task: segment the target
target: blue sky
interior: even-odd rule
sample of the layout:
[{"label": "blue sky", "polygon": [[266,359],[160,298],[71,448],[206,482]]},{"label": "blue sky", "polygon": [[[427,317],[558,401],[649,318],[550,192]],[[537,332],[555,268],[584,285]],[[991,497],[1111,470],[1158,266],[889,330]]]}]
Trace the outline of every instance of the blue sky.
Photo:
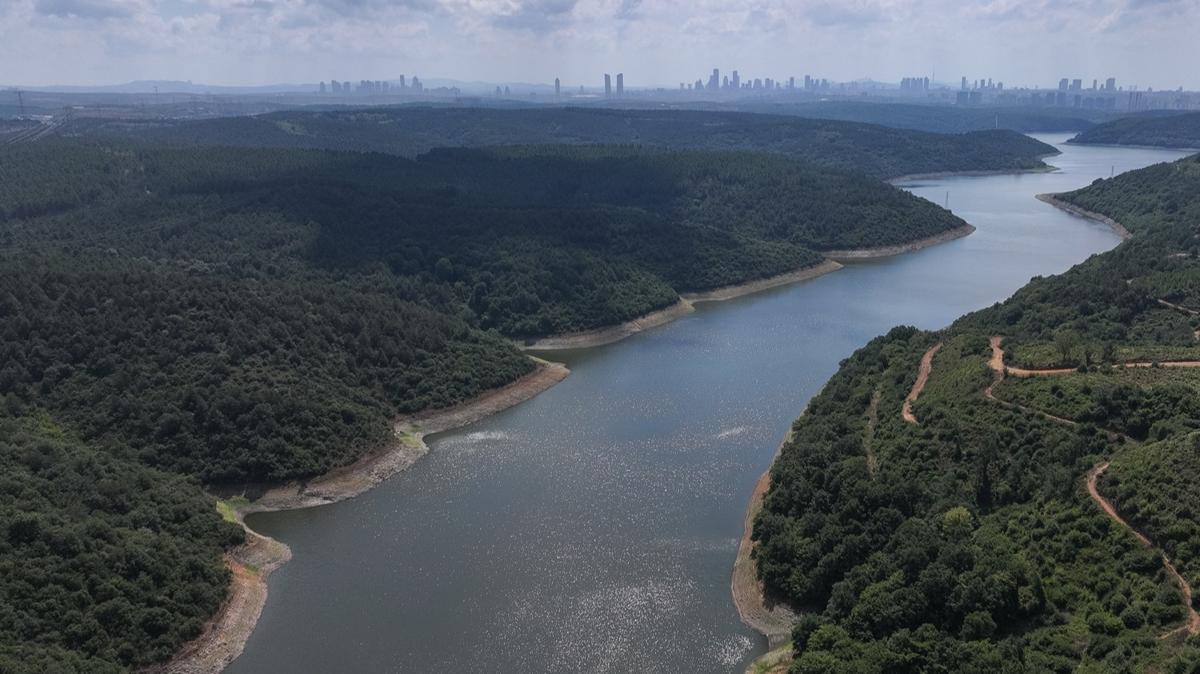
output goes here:
[{"label": "blue sky", "polygon": [[139,79],[177,79],[216,84],[257,84],[345,79],[391,79],[401,74],[492,81],[550,81],[558,75],[567,86],[600,84],[603,72],[625,71],[627,86],[676,85],[703,77],[714,66],[752,76],[783,78],[807,73],[840,80],[868,77],[888,81],[935,72],[940,80],[989,77],[1014,85],[1054,85],[1061,76],[1090,79],[1116,76],[1121,84],[1200,89],[1200,0],[626,0],[0,0],[0,84],[104,84]]}]

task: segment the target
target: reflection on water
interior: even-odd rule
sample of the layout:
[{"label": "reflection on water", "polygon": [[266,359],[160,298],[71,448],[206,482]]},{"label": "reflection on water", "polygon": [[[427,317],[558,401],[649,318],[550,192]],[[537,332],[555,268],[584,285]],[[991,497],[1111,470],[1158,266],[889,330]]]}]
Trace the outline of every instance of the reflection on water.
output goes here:
[{"label": "reflection on water", "polygon": [[724,303],[708,304],[674,323],[604,348],[551,354],[574,372],[561,384],[526,404],[431,441],[432,452],[409,471],[356,500],[317,509],[253,516],[250,525],[293,546],[294,560],[271,577],[269,602],[243,656],[227,670],[233,674],[359,672],[729,672],[741,669],[766,643],[740,623],[730,597],[729,580],[747,498],[790,423],[846,355],[897,323],[934,329],[1010,294],[1034,275],[1058,272],[1119,242],[1106,227],[1062,213],[1032,196],[1084,186],[1096,177],[1182,156],[1168,151],[1063,146],[1057,173],[950,178],[904,186],[950,209],[979,228],[969,237],[905,256],[858,264],[815,280]]}]

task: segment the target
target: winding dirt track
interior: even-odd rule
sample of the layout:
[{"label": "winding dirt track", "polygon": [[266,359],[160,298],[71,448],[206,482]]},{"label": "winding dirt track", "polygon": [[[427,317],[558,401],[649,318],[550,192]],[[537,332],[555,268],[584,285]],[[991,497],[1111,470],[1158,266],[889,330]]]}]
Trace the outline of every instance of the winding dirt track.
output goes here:
[{"label": "winding dirt track", "polygon": [[931,372],[933,358],[943,345],[940,341],[923,354],[920,364],[917,377],[902,406],[901,415],[906,422],[916,425],[919,423],[912,411],[912,406],[917,400],[927,382]]},{"label": "winding dirt track", "polygon": [[[988,364],[994,375],[992,384],[984,390],[985,397],[1007,407],[1040,416],[1065,425],[1078,426],[1077,422],[1052,415],[1045,412],[999,399],[993,393],[994,386],[1003,380],[1006,373],[1013,373],[1013,368],[1004,367],[1004,352],[1002,346],[1002,337],[994,336],[990,338],[991,354]],[[1122,518],[1110,501],[1098,492],[1098,479],[1111,465],[1107,461],[1095,465],[1086,475],[1086,486],[1089,496],[1114,522],[1132,533],[1143,546],[1152,549],[1156,547],[1148,536],[1135,528]],[[1200,634],[1200,616],[1192,605],[1193,591],[1189,582],[1181,575],[1165,553],[1158,548],[1164,567],[1180,589],[1187,616],[1186,624],[1159,636],[1164,639],[1183,633],[1190,635]],[[1040,374],[1059,374],[1060,370],[1022,370],[1028,374],[1020,376],[1036,376]],[[1135,441],[1128,436],[1112,431],[1106,431],[1111,437],[1118,436],[1130,442]],[[1188,364],[1176,363],[1175,367],[1200,367],[1189,360]],[[1149,364],[1127,363],[1124,367],[1141,367]]]},{"label": "winding dirt track", "polygon": [[[1093,467],[1088,473],[1086,482],[1089,495],[1111,519],[1132,533],[1143,546],[1151,549],[1155,548],[1153,542],[1144,534],[1135,528],[1122,518],[1110,501],[1098,492],[1098,478],[1109,468],[1109,462],[1103,462]],[[1181,627],[1159,636],[1164,639],[1183,632],[1193,635],[1200,634],[1200,615],[1192,605],[1193,590],[1190,584],[1179,572],[1164,552],[1159,549],[1163,565],[1180,589],[1187,614],[1187,622]]]}]

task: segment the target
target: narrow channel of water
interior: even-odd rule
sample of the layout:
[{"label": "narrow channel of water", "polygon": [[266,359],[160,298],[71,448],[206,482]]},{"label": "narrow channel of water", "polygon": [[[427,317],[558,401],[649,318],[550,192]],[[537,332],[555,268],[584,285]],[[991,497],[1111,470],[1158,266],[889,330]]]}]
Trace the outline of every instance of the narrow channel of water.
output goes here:
[{"label": "narrow channel of water", "polygon": [[[317,509],[252,516],[249,525],[292,546],[295,559],[270,578],[270,596],[260,623],[230,674],[362,672],[737,672],[766,646],[763,639],[739,623],[728,587],[748,495],[792,420],[844,357],[897,323],[933,329],[1009,295],[1032,277],[1062,271],[1119,241],[1109,228],[1066,214],[1034,199],[1034,194],[1078,188],[1099,177],[1183,156],[1176,151],[1060,146],[1064,154],[1048,160],[1062,170],[1055,173],[937,179],[904,187],[949,208],[979,228],[972,236],[909,255],[859,264],[815,280],[724,303],[706,305],[679,321],[608,347],[552,355],[572,367],[570,378],[532,401],[430,442],[432,453],[408,471],[358,499]],[[1038,137],[1059,145],[1065,135]]]}]

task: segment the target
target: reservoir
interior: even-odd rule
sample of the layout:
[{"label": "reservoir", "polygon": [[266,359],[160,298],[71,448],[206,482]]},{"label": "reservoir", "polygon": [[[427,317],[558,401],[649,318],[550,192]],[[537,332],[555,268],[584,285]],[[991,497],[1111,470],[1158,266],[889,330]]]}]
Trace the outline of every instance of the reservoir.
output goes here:
[{"label": "reservoir", "polygon": [[1182,157],[1179,151],[1065,145],[1065,135],[1038,135],[1064,152],[1047,160],[1058,172],[915,180],[901,186],[950,209],[979,229],[970,236],[910,254],[851,265],[827,276],[734,300],[704,304],[680,320],[606,347],[548,354],[573,370],[566,380],[532,400],[460,430],[426,439],[432,451],[415,466],[357,499],[313,509],[250,516],[248,525],[291,546],[295,558],[270,577],[268,603],[243,655],[226,670],[229,674],[364,672],[739,672],[765,648],[765,639],[741,624],[730,595],[730,576],[749,496],[792,421],[847,355],[896,324],[934,329],[1010,295],[1033,276],[1057,273],[1120,242],[1109,227],[1061,212],[1033,196],[1083,187],[1096,178]]}]

